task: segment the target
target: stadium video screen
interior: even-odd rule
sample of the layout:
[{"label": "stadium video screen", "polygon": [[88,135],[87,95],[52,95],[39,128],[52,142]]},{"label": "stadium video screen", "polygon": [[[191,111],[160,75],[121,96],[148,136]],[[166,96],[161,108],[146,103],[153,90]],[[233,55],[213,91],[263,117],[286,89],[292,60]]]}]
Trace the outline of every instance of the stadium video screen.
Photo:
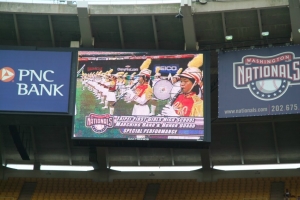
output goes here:
[{"label": "stadium video screen", "polygon": [[204,79],[205,57],[203,53],[135,52],[114,52],[92,51],[78,51],[78,64],[76,90],[76,100],[74,122],[74,128],[73,139],[80,139],[136,140],[155,141],[161,140],[166,141],[204,141],[205,132],[204,131],[204,92]]}]

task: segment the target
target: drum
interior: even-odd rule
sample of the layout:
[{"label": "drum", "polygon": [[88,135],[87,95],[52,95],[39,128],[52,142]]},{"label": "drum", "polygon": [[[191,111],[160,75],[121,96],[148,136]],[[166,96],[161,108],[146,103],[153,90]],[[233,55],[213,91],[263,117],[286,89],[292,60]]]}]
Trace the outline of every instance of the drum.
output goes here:
[{"label": "drum", "polygon": [[170,81],[166,80],[159,80],[158,83],[157,81],[153,87],[153,93],[156,98],[160,100],[165,100],[170,98],[171,96],[171,91],[173,87],[172,83]]}]

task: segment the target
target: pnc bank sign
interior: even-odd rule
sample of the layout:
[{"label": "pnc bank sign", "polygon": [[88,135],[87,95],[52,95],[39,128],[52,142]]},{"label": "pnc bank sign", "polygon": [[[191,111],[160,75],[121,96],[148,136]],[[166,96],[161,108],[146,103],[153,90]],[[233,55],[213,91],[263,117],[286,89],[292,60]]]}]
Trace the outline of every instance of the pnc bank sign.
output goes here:
[{"label": "pnc bank sign", "polygon": [[0,111],[51,112],[66,113],[68,112],[70,75],[71,67],[71,52],[57,52],[35,51],[10,51],[0,50],[0,90],[3,91],[0,95],[0,99],[5,103],[0,103]]}]

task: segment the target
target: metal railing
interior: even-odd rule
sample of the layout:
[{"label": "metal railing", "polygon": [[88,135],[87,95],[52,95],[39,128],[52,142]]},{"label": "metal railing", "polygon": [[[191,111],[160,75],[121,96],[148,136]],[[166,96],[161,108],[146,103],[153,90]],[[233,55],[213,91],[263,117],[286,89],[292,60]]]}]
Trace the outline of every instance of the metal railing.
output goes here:
[{"label": "metal railing", "polygon": [[[125,0],[80,0],[82,1],[86,1],[91,5],[126,5],[145,4],[164,4],[179,3],[182,1],[180,0]],[[0,2],[19,3],[46,4],[71,4],[75,5],[77,4],[77,0],[0,0]]]}]

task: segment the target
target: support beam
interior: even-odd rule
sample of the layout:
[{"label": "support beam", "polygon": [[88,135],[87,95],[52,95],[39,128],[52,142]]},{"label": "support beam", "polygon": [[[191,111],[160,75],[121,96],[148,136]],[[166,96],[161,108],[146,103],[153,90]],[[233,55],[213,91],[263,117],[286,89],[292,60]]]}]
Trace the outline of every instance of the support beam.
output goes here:
[{"label": "support beam", "polygon": [[70,145],[70,135],[68,131],[67,127],[64,128],[66,136],[67,147],[69,160],[69,164],[72,165],[72,157]]},{"label": "support beam", "polygon": [[52,47],[55,47],[55,41],[54,34],[53,30],[52,19],[50,15],[48,15],[49,26],[50,32],[51,37]]},{"label": "support beam", "polygon": [[33,150],[34,160],[34,170],[39,170],[40,168],[40,164],[39,157],[36,146],[35,137],[34,130],[33,126],[30,127],[31,133],[31,141]]},{"label": "support beam", "polygon": [[272,128],[273,132],[274,142],[276,153],[277,163],[280,163],[279,150],[277,140],[277,136],[276,132],[275,125],[274,121],[272,121]]},{"label": "support beam", "polygon": [[106,166],[109,170],[110,166],[110,162],[109,155],[109,151],[108,147],[105,148],[106,162]]},{"label": "support beam", "polygon": [[21,46],[20,34],[19,31],[17,19],[16,14],[13,14],[14,24],[15,25],[15,29],[17,40],[18,45]]},{"label": "support beam", "polygon": [[1,167],[6,165],[5,157],[5,153],[4,153],[5,151],[4,144],[3,140],[4,141],[3,126],[0,126],[0,158],[1,162],[0,171],[1,173]]},{"label": "support beam", "polygon": [[183,15],[182,22],[183,20],[183,26],[185,41],[185,50],[189,51],[198,50],[198,48],[195,31],[193,16],[193,13],[191,5],[191,0],[182,0],[181,3],[181,7],[179,12]]},{"label": "support beam", "polygon": [[97,157],[98,165],[100,170],[107,170],[108,168],[109,163],[108,165],[107,162],[107,148],[103,147],[97,147],[96,149],[97,153]]},{"label": "support beam", "polygon": [[240,151],[241,163],[244,164],[244,162],[243,149],[242,145],[240,131],[239,123],[235,124],[237,125],[237,129],[238,139]]},{"label": "support beam", "polygon": [[172,165],[173,166],[175,166],[174,157],[174,152],[172,148],[170,148],[171,159]]},{"label": "support beam", "polygon": [[263,32],[262,28],[261,13],[259,9],[257,11],[258,21],[259,27],[259,31],[260,39],[263,39],[262,32]]},{"label": "support beam", "polygon": [[300,4],[299,0],[289,0],[289,7],[291,23],[292,31],[292,38],[293,44],[300,44],[300,10]]},{"label": "support beam", "polygon": [[122,27],[121,18],[120,16],[117,17],[118,21],[118,23],[120,38],[122,50],[123,49],[125,48],[124,42],[123,31]]},{"label": "support beam", "polygon": [[201,157],[202,169],[205,170],[211,169],[211,166],[210,153],[209,149],[201,149],[200,151]]},{"label": "support beam", "polygon": [[152,23],[153,27],[154,37],[156,48],[157,49],[159,49],[159,45],[158,40],[157,31],[155,17],[156,16],[152,15]]},{"label": "support beam", "polygon": [[30,160],[29,156],[23,143],[21,139],[19,131],[17,127],[18,126],[10,125],[9,127],[10,133],[14,142],[15,145],[23,161],[24,160]]},{"label": "support beam", "polygon": [[31,125],[30,129],[31,131],[31,139],[32,145],[34,156],[34,160],[36,160],[37,159],[38,160],[37,148],[36,147],[35,138],[34,129]]},{"label": "support beam", "polygon": [[226,23],[225,14],[224,12],[220,13],[222,14],[222,24],[223,28],[224,40],[226,42],[225,38],[227,35]]},{"label": "support beam", "polygon": [[136,148],[137,158],[137,162],[138,166],[142,165],[140,163],[140,155],[139,148]]},{"label": "support beam", "polygon": [[88,6],[88,2],[86,1],[78,1],[77,4],[77,11],[79,22],[80,31],[81,35],[81,46],[84,47],[93,47],[94,43],[92,35],[91,27],[90,23]]},{"label": "support beam", "polygon": [[4,173],[5,169],[4,166],[6,166],[5,154],[4,152],[5,152],[4,144],[3,140],[4,142],[3,131],[3,126],[0,126],[0,158],[1,162],[0,169],[0,176],[3,177],[4,177]]},{"label": "support beam", "polygon": [[92,146],[90,147],[89,148],[89,161],[95,170],[98,169],[99,169],[99,165],[98,160],[97,151],[96,147]]}]

